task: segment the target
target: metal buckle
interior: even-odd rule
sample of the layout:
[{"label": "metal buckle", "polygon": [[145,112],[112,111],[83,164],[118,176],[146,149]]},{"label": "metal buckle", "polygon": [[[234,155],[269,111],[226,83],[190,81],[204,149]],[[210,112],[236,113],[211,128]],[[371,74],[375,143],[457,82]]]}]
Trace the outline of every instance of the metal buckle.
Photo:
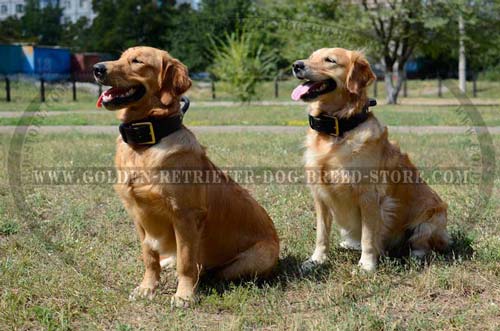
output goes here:
[{"label": "metal buckle", "polygon": [[138,143],[136,143],[141,145],[146,144],[155,144],[156,142],[156,138],[154,132],[153,124],[150,122],[140,122],[138,123],[133,123],[132,125],[133,127],[142,125],[146,125],[149,127],[150,135],[152,139],[153,140],[146,142]]},{"label": "metal buckle", "polygon": [[333,136],[338,137],[340,133],[340,129],[339,122],[338,118],[334,116],[323,115],[324,117],[333,119],[334,120],[334,124],[335,132],[333,133],[329,133],[329,135]]},{"label": "metal buckle", "polygon": [[339,122],[337,117],[333,117],[333,118],[335,122],[335,128],[336,132],[333,135],[337,137],[338,137],[340,132]]}]

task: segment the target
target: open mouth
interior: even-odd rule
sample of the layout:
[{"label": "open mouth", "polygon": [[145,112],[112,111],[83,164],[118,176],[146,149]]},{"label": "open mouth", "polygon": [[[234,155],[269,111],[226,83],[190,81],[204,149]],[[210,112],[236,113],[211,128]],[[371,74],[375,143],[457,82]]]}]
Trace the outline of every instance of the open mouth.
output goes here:
[{"label": "open mouth", "polygon": [[133,102],[140,100],[144,95],[146,91],[145,87],[142,85],[138,85],[130,87],[113,87],[105,91],[100,95],[96,105],[99,108],[103,106],[106,108],[112,108],[123,107]]},{"label": "open mouth", "polygon": [[331,79],[320,81],[308,81],[296,87],[291,94],[291,98],[295,101],[301,100],[306,101],[310,101],[315,99],[319,96],[330,92],[335,90],[337,86],[335,80]]}]

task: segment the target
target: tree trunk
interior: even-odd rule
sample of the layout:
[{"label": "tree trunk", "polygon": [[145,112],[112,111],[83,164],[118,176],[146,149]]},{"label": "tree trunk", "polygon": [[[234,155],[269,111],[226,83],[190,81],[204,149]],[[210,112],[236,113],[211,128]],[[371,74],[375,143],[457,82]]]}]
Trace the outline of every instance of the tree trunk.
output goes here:
[{"label": "tree trunk", "polygon": [[399,69],[395,72],[396,76],[396,82],[394,82],[394,72],[386,69],[385,74],[385,84],[387,96],[386,100],[388,104],[396,104],[403,83],[404,77],[404,71]]},{"label": "tree trunk", "polygon": [[459,73],[459,86],[460,90],[464,93],[466,92],[466,65],[465,42],[465,33],[464,22],[462,14],[460,14],[458,19],[459,31],[459,69],[458,67]]},{"label": "tree trunk", "polygon": [[394,93],[393,76],[393,72],[391,71],[387,71],[386,69],[384,80],[385,80],[386,94],[386,102],[389,104],[396,104],[398,98],[394,98]]}]

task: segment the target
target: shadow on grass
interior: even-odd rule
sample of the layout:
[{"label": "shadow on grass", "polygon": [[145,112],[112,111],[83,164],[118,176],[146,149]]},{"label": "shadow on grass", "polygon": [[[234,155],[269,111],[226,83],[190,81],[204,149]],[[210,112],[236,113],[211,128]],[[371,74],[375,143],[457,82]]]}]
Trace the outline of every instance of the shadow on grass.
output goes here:
[{"label": "shadow on grass", "polygon": [[450,245],[448,249],[443,255],[446,261],[450,261],[459,259],[462,260],[470,260],[474,254],[474,250],[472,246],[473,242],[473,238],[469,234],[462,230],[456,230],[451,233],[452,244]]},{"label": "shadow on grass", "polygon": [[264,279],[260,278],[244,278],[239,280],[229,281],[218,279],[213,272],[208,272],[201,277],[200,282],[199,293],[206,295],[213,293],[214,291],[220,295],[224,294],[227,291],[231,291],[236,286],[243,286],[250,283],[258,288],[277,287],[284,289],[290,284],[298,280],[308,280],[318,282],[322,282],[330,272],[332,264],[326,263],[306,273],[302,272],[301,265],[305,260],[292,255],[288,255],[279,260],[278,264],[273,273]]},{"label": "shadow on grass", "polygon": [[[232,291],[235,286],[244,286],[250,284],[259,288],[276,287],[285,290],[291,283],[301,280],[316,282],[321,282],[325,281],[332,271],[336,264],[340,264],[351,263],[355,269],[360,252],[340,248],[336,248],[335,263],[328,262],[305,273],[301,267],[305,259],[292,255],[288,255],[280,260],[273,274],[266,279],[254,278],[250,278],[232,281],[225,281],[217,278],[213,272],[209,272],[202,276],[200,282],[199,293],[203,295],[208,295],[214,292],[221,295],[228,291]],[[473,240],[467,233],[461,230],[456,230],[451,233],[452,243],[445,252],[439,253],[433,252],[423,259],[418,259],[410,257],[410,247],[401,247],[395,251],[391,251],[382,263],[393,269],[397,273],[404,273],[408,272],[408,267],[422,269],[431,264],[438,262],[442,262],[447,263],[457,261],[469,260],[472,258],[474,251],[472,246]]]},{"label": "shadow on grass", "polygon": [[411,266],[423,268],[436,262],[442,262],[446,263],[458,261],[470,260],[474,253],[473,246],[472,248],[473,240],[469,234],[462,230],[455,230],[450,233],[451,242],[448,248],[442,252],[431,252],[423,258],[416,258],[411,256],[411,251],[410,247],[407,243],[402,247],[390,251],[385,260],[386,263],[402,267]]}]

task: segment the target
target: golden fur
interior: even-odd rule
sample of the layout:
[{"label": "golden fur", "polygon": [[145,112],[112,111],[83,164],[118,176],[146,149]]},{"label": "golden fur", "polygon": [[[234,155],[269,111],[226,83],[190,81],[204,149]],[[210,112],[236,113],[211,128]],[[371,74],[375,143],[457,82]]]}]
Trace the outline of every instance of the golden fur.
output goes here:
[{"label": "golden fur", "polygon": [[[359,264],[364,270],[374,270],[380,255],[393,246],[402,242],[409,232],[408,242],[414,255],[423,256],[431,249],[443,250],[448,245],[449,237],[446,230],[447,216],[447,206],[431,188],[425,183],[404,184],[395,182],[360,184],[341,184],[329,183],[328,175],[310,186],[313,194],[317,216],[317,230],[316,247],[311,260],[317,263],[326,262],[332,221],[333,217],[339,226],[342,239],[341,246],[347,248],[362,249]],[[419,173],[406,154],[401,152],[396,144],[389,142],[387,128],[371,113],[366,121],[340,138],[321,133],[310,129],[307,135],[306,143],[305,164],[307,169],[324,170],[359,169],[407,171],[417,178]],[[334,91],[321,95],[310,103],[308,107],[309,113],[316,116],[321,113],[346,118],[362,110],[367,101],[366,87],[376,78],[362,53],[338,48],[316,50],[308,59],[304,60],[307,79],[318,81],[333,78],[338,85]]]},{"label": "golden fur", "polygon": [[[135,223],[142,245],[145,273],[142,282],[132,293],[131,297],[151,297],[159,284],[161,265],[176,266],[178,281],[177,291],[172,299],[175,306],[186,306],[192,300],[201,271],[213,269],[221,278],[230,279],[245,276],[267,275],[277,263],[279,251],[278,238],[272,221],[263,208],[251,197],[249,193],[222,173],[209,159],[191,131],[184,127],[164,138],[158,144],[148,147],[128,145],[118,136],[115,162],[118,169],[128,172],[129,180],[126,185],[117,185],[116,190]],[[180,114],[180,96],[192,85],[186,68],[180,61],[171,57],[167,52],[147,47],[135,47],[124,52],[119,60],[105,63],[107,74],[101,81],[108,85],[121,87],[141,84],[146,87],[146,95],[118,112],[121,121],[128,122],[152,116],[174,116]],[[128,169],[173,169],[213,170],[221,176],[222,184],[163,184],[144,181],[141,174]]]}]

